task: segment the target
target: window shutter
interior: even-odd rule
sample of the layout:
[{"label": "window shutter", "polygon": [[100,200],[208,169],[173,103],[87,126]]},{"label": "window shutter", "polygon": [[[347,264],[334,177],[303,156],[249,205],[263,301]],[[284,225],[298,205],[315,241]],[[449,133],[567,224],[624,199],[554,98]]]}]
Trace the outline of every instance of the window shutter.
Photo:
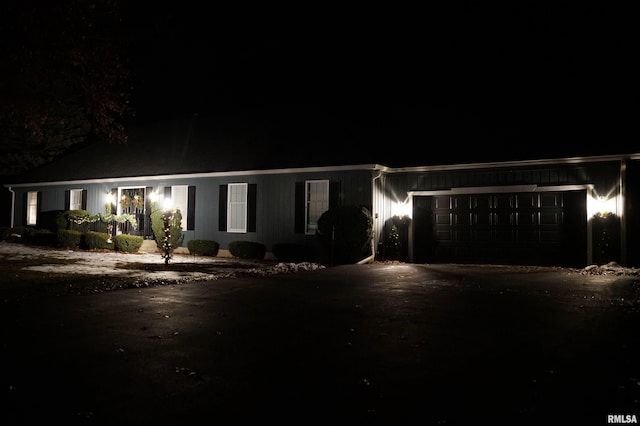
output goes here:
[{"label": "window shutter", "polygon": [[24,192],[23,195],[23,223],[26,227],[27,224],[28,214],[28,192]]},{"label": "window shutter", "polygon": [[196,186],[189,186],[188,189],[187,224],[187,230],[195,230],[195,210],[196,190]]},{"label": "window shutter", "polygon": [[71,204],[70,195],[70,190],[65,190],[64,193],[64,209],[66,210],[70,210],[70,202]]},{"label": "window shutter", "polygon": [[143,236],[145,237],[149,236],[153,236],[152,223],[151,216],[152,210],[152,206],[151,195],[153,192],[153,187],[145,187],[144,202],[144,217],[142,227],[139,223],[143,231]]},{"label": "window shutter", "polygon": [[117,188],[113,188],[111,189],[111,193],[113,196],[113,201],[111,204],[111,213],[115,215],[117,213],[118,197],[118,190]]},{"label": "window shutter", "polygon": [[84,210],[88,209],[87,208],[87,190],[85,189],[83,190],[82,191],[82,195],[81,208]]},{"label": "window shutter", "polygon": [[164,188],[164,197],[167,198],[171,198],[171,187],[169,186]]},{"label": "window shutter", "polygon": [[39,191],[37,193],[37,200],[36,219],[36,224],[39,225],[40,217],[41,217],[42,205],[42,193],[43,192]]},{"label": "window shutter", "polygon": [[257,212],[257,184],[249,184],[247,190],[248,190],[247,197],[247,232],[256,232]]},{"label": "window shutter", "polygon": [[337,181],[335,182],[333,181],[329,183],[329,208],[337,207],[342,205],[341,182]]},{"label": "window shutter", "polygon": [[227,199],[228,189],[227,185],[220,185],[219,188],[219,231],[227,231]]},{"label": "window shutter", "polygon": [[146,215],[144,216],[149,217],[150,217],[151,211],[152,213],[151,200],[151,195],[153,191],[153,187],[146,187],[145,190],[144,203],[144,207]]},{"label": "window shutter", "polygon": [[304,233],[305,229],[305,182],[295,182],[295,186],[294,201],[295,205],[294,220],[294,233]]}]

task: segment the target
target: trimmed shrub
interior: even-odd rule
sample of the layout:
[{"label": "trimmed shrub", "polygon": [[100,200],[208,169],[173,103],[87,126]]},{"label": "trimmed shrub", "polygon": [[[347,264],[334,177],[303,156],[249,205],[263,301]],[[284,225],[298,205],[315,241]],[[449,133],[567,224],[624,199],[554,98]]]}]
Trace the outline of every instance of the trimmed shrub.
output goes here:
[{"label": "trimmed shrub", "polygon": [[115,249],[115,245],[112,241],[111,243],[107,242],[109,234],[101,232],[91,231],[82,234],[81,247],[89,250],[102,249]]},{"label": "trimmed shrub", "polygon": [[264,259],[266,252],[266,246],[262,244],[257,242],[247,241],[241,241],[237,240],[229,243],[228,247],[230,254],[234,256],[239,258],[252,259]]},{"label": "trimmed shrub", "polygon": [[15,241],[19,242],[28,243],[32,243],[31,238],[32,234],[36,233],[36,228],[32,226],[20,226],[13,229],[17,232],[15,232],[16,235],[20,235],[20,237],[16,237]]},{"label": "trimmed shrub", "polygon": [[273,245],[272,251],[277,260],[283,262],[313,262],[316,258],[316,251],[314,248],[300,244],[292,243],[278,243]]},{"label": "trimmed shrub", "polygon": [[56,232],[62,229],[67,229],[67,225],[66,220],[62,214],[64,213],[64,210],[52,210],[46,211],[40,213],[38,217],[38,222],[37,227],[40,229],[44,229],[48,230],[52,232]]},{"label": "trimmed shrub", "polygon": [[56,233],[50,231],[45,229],[37,229],[30,232],[28,239],[29,243],[34,245],[52,247],[56,247],[58,244]]},{"label": "trimmed shrub", "polygon": [[66,226],[60,229],[69,229],[79,231],[82,233],[86,233],[90,230],[90,226],[89,219],[92,215],[88,211],[84,210],[68,210],[61,213],[62,216],[66,222]]},{"label": "trimmed shrub", "polygon": [[143,242],[143,237],[139,236],[129,235],[125,234],[116,235],[113,239],[114,241],[115,250],[124,252],[133,253],[138,252]]},{"label": "trimmed shrub", "polygon": [[330,209],[323,213],[318,221],[318,229],[317,233],[321,247],[332,263],[337,264],[349,264],[358,262],[371,254],[371,242],[373,235],[373,221],[369,210],[363,207],[353,206],[339,206]]},{"label": "trimmed shrub", "polygon": [[63,248],[79,248],[81,241],[82,235],[81,231],[62,229],[56,232],[57,242],[57,246]]},{"label": "trimmed shrub", "polygon": [[219,243],[215,241],[209,240],[191,240],[186,244],[190,254],[196,255],[209,256],[217,256],[219,249]]},{"label": "trimmed shrub", "polygon": [[[163,217],[164,211],[160,209],[154,211],[151,215],[152,229],[154,234],[154,238],[156,242],[157,248],[163,250],[164,248],[164,240],[165,236],[164,229],[164,221]],[[181,224],[182,216],[180,210],[177,209],[170,224],[170,242],[172,249],[182,246],[184,236],[182,233]]]},{"label": "trimmed shrub", "polygon": [[24,243],[28,242],[28,237],[31,232],[33,232],[33,228],[20,226],[16,226],[18,227],[13,227],[9,229],[7,237],[7,241],[12,242],[24,242]]}]

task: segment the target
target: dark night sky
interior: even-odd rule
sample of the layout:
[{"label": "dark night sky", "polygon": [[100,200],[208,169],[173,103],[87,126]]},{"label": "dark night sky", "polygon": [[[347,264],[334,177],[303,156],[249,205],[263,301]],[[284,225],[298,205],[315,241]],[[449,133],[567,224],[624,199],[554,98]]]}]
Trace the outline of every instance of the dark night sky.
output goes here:
[{"label": "dark night sky", "polygon": [[397,146],[403,143],[449,161],[459,155],[463,145],[472,159],[491,160],[520,153],[527,158],[636,151],[637,92],[633,70],[635,32],[629,22],[632,15],[609,4],[517,2],[508,6],[475,2],[429,7],[399,3],[351,5],[347,2],[299,5],[213,4],[187,1],[176,4],[149,2],[124,3],[122,32],[130,42],[130,59],[134,77],[133,102],[137,120],[146,121],[210,113],[244,118],[249,126],[286,128],[303,136],[312,128],[326,127],[326,133],[363,130]]},{"label": "dark night sky", "polygon": [[537,155],[616,151],[636,151],[637,132],[631,126],[637,115],[637,89],[631,82],[632,56],[627,49],[633,36],[624,11],[587,3],[564,8],[561,2],[518,4],[506,8],[483,4],[445,9],[349,9],[338,5],[331,9],[295,9],[244,12],[231,9],[148,9],[132,18],[138,33],[133,56],[136,78],[135,105],[140,119],[183,114],[215,112],[245,114],[254,119],[292,126],[310,119],[383,130],[415,145],[421,144],[442,151],[453,145],[454,153],[460,145],[437,142],[449,138],[465,139],[479,151],[486,151],[487,144],[497,143]]}]

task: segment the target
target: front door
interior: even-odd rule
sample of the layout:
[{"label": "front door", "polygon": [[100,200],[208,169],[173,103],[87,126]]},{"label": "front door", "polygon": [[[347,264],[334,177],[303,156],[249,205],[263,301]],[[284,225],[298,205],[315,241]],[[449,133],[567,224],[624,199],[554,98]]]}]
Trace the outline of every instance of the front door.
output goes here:
[{"label": "front door", "polygon": [[126,221],[120,225],[120,230],[125,234],[144,236],[145,224],[145,187],[140,188],[129,188],[121,190],[120,201],[120,211],[122,215],[127,214],[134,216],[137,224],[135,228],[128,222]]}]

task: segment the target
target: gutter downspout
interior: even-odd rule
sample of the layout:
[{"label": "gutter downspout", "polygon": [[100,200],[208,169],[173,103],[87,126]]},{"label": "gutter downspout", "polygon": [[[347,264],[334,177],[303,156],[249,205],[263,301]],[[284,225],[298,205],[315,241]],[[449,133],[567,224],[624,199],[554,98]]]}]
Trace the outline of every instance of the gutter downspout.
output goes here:
[{"label": "gutter downspout", "polygon": [[620,187],[619,195],[617,198],[618,205],[616,207],[618,213],[621,218],[619,234],[620,242],[620,262],[622,266],[628,266],[627,237],[627,220],[626,203],[627,197],[626,183],[627,163],[626,158],[623,158],[620,163],[619,185]]},{"label": "gutter downspout", "polygon": [[[372,235],[371,242],[371,255],[356,263],[361,264],[372,263],[375,259],[376,254],[375,249],[376,244],[375,243],[375,239]],[[375,184],[376,180],[382,176],[382,172],[378,169],[378,174],[374,176],[373,175],[371,188],[372,190],[372,207],[375,205],[374,202],[377,201],[375,196],[376,192]],[[372,211],[373,216],[375,221],[377,221],[379,216],[376,212]]]},{"label": "gutter downspout", "polygon": [[12,186],[8,186],[7,188],[11,194],[11,212],[10,227],[14,229],[15,213],[15,191],[10,187]]}]

